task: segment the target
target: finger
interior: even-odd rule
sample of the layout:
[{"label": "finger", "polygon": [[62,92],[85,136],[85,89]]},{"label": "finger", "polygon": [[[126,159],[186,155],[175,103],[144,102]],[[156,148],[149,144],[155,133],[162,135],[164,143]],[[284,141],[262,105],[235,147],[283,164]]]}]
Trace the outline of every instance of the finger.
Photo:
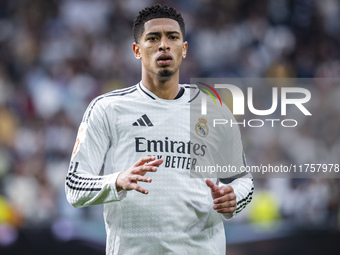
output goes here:
[{"label": "finger", "polygon": [[137,174],[144,175],[148,172],[155,172],[157,171],[157,167],[153,166],[141,165],[143,166],[136,167],[130,172],[133,174]]},{"label": "finger", "polygon": [[146,156],[144,157],[143,157],[137,161],[134,165],[135,167],[143,165],[148,162],[155,160],[155,156]]},{"label": "finger", "polygon": [[211,180],[207,179],[206,181],[206,185],[210,188],[212,192],[217,192],[219,191],[219,187],[213,182]]},{"label": "finger", "polygon": [[155,160],[145,163],[145,165],[150,166],[158,166],[162,164],[163,163],[163,159],[161,158],[156,160]]},{"label": "finger", "polygon": [[223,202],[235,200],[236,202],[236,195],[234,193],[230,193],[228,194],[227,194],[223,196],[215,198],[213,202],[215,203],[213,204],[225,203]]},{"label": "finger", "polygon": [[228,185],[226,186],[220,187],[224,190],[224,194],[230,193],[235,191],[233,190],[232,186]]},{"label": "finger", "polygon": [[224,196],[224,195],[233,193],[233,189],[232,187],[228,185],[229,186],[225,186],[219,187],[217,185],[215,185],[219,188],[217,189],[213,192],[212,191],[212,195],[214,199],[220,197]]},{"label": "finger", "polygon": [[236,211],[236,207],[231,207],[227,208],[216,210],[216,212],[221,213],[234,213]]},{"label": "finger", "polygon": [[132,184],[134,185],[131,185],[133,190],[134,190],[143,194],[148,194],[148,190],[145,189],[141,187],[137,184]]},{"label": "finger", "polygon": [[231,200],[233,201],[228,201],[223,203],[215,204],[213,207],[213,209],[217,210],[227,208],[236,207],[237,203],[236,200]]},{"label": "finger", "polygon": [[223,190],[220,188],[216,191],[211,193],[213,194],[212,195],[213,199],[214,199],[224,196]]},{"label": "finger", "polygon": [[152,178],[148,177],[145,177],[141,175],[133,175],[132,177],[131,175],[130,181],[134,181],[138,182],[137,181],[150,183],[152,182]]}]

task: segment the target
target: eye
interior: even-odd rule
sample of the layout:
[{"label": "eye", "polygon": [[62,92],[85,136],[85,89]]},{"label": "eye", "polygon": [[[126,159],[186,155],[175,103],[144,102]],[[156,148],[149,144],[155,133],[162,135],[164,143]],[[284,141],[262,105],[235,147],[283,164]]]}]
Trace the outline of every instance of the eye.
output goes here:
[{"label": "eye", "polygon": [[150,36],[152,37],[148,37],[147,40],[150,41],[156,41],[157,39],[157,37],[155,36]]},{"label": "eye", "polygon": [[172,40],[176,40],[179,39],[179,36],[175,35],[170,35],[170,37],[168,37]]}]

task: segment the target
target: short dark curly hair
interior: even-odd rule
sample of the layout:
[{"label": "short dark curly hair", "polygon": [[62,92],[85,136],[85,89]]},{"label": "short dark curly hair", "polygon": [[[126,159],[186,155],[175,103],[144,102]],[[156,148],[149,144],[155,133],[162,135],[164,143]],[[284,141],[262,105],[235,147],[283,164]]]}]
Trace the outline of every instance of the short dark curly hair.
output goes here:
[{"label": "short dark curly hair", "polygon": [[133,24],[133,29],[132,29],[135,42],[138,43],[140,38],[144,31],[144,24],[148,21],[152,19],[161,18],[169,18],[174,20],[177,21],[180,27],[183,37],[184,39],[185,33],[185,26],[184,21],[180,13],[177,12],[174,8],[166,6],[167,5],[162,4],[158,4],[150,7],[146,7],[146,8],[140,11]]}]

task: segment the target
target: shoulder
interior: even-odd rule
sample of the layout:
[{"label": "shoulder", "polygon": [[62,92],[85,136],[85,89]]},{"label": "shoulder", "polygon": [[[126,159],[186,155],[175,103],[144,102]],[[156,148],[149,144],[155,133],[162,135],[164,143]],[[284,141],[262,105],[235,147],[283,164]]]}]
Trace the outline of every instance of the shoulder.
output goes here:
[{"label": "shoulder", "polygon": [[93,99],[89,105],[89,107],[96,107],[96,105],[101,106],[105,108],[108,104],[115,103],[120,101],[129,100],[138,96],[137,86],[135,85],[130,87],[122,89],[115,90],[99,96]]},{"label": "shoulder", "polygon": [[113,106],[118,103],[124,101],[130,101],[135,99],[139,94],[137,90],[137,85],[135,85],[130,87],[122,89],[118,89],[98,96],[91,101],[84,115],[83,121],[87,121],[90,116],[94,113],[97,113],[104,112],[106,108],[110,105]]},{"label": "shoulder", "polygon": [[115,90],[99,96],[93,99],[90,105],[103,104],[103,105],[107,104],[111,102],[122,100],[128,100],[129,98],[133,98],[137,96],[137,85],[135,85],[127,88]]}]

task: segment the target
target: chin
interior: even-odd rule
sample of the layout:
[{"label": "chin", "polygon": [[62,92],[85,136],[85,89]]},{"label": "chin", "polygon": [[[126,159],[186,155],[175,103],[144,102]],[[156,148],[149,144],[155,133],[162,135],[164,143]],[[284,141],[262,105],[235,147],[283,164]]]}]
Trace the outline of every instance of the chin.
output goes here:
[{"label": "chin", "polygon": [[174,72],[168,69],[163,69],[165,70],[161,70],[158,74],[160,77],[164,77],[165,78],[173,76]]}]

